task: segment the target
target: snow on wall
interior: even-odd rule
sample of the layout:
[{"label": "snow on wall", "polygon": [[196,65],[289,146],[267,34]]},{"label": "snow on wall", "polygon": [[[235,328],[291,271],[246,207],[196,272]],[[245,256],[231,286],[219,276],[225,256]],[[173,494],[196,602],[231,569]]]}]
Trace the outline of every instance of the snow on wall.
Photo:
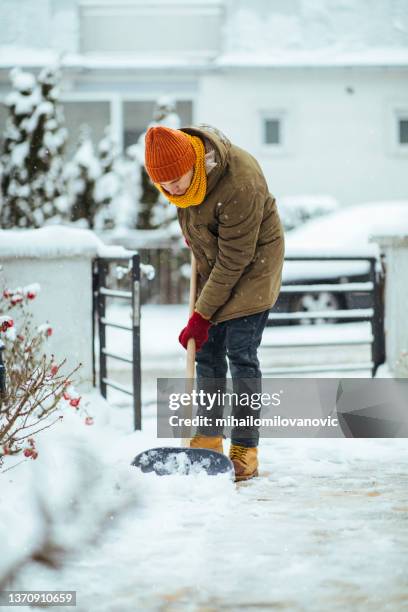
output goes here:
[{"label": "snow on wall", "polygon": [[0,230],[0,257],[31,258],[61,258],[81,256],[91,258],[97,256],[123,256],[131,253],[121,247],[105,245],[91,230],[60,226],[47,226],[43,228],[31,230]]}]

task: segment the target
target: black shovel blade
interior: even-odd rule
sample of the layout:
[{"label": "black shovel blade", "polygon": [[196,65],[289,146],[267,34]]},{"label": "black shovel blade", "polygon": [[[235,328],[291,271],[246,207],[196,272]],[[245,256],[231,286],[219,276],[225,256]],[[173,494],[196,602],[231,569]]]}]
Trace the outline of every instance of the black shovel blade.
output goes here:
[{"label": "black shovel blade", "polygon": [[231,460],[223,454],[207,449],[183,447],[159,447],[144,451],[136,456],[130,465],[138,467],[143,472],[154,472],[158,475],[172,475],[177,474],[186,475],[199,473],[204,471],[209,475],[215,475],[227,473],[234,479],[234,469]]}]

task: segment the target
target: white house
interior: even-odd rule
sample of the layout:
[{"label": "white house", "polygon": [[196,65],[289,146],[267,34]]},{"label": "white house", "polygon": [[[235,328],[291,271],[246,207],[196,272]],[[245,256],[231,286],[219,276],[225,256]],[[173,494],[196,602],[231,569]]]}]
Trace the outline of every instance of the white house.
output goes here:
[{"label": "white house", "polygon": [[[34,71],[60,57],[64,70],[62,94],[71,141],[75,140],[80,123],[90,123],[95,140],[101,137],[105,125],[111,123],[121,146],[132,144],[150,121],[155,100],[166,93],[174,97],[183,123],[204,122],[218,126],[235,142],[258,157],[276,197],[301,194],[332,195],[345,205],[372,199],[408,198],[408,3],[404,0],[272,0],[18,0],[2,0],[0,9],[0,101],[9,91],[9,68],[21,66]],[[0,125],[4,125],[5,105],[0,108]]]}]

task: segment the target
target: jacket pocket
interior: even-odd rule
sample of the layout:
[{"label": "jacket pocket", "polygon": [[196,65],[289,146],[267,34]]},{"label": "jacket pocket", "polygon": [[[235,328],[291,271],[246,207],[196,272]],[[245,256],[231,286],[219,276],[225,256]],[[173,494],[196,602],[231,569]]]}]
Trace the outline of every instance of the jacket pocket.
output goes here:
[{"label": "jacket pocket", "polygon": [[210,268],[214,266],[216,260],[218,249],[218,240],[216,236],[210,231],[205,224],[195,225],[194,230],[196,238],[199,241],[200,247],[204,254]]},{"label": "jacket pocket", "polygon": [[197,232],[197,236],[203,243],[208,244],[214,247],[217,247],[218,241],[217,236],[212,233],[205,224],[199,224],[194,226],[194,231]]}]

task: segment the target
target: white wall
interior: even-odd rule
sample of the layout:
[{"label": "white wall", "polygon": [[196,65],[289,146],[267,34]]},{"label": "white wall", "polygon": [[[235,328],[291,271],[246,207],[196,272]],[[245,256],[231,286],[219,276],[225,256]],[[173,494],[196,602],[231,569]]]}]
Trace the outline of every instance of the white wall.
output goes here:
[{"label": "white wall", "polygon": [[[74,376],[74,381],[81,381],[80,388],[88,391],[92,386],[92,292],[91,259],[87,256],[59,258],[10,258],[3,256],[2,261],[6,286],[12,288],[38,282],[42,288],[36,299],[31,302],[29,310],[33,312],[35,325],[48,322],[54,331],[44,346],[49,354],[54,353],[57,364],[67,357],[67,365],[63,368],[66,374],[80,362],[84,364]],[[18,316],[15,323],[18,330]]]},{"label": "white wall", "polygon": [[391,375],[397,378],[408,378],[408,330],[406,312],[406,306],[408,299],[408,284],[406,280],[408,276],[408,237],[402,230],[401,234],[374,237],[373,242],[377,242],[385,254],[386,270],[385,299],[385,326],[386,362]]},{"label": "white wall", "polygon": [[[105,247],[92,231],[83,229],[55,225],[33,230],[0,230],[0,258],[2,269],[0,281],[2,287],[13,289],[36,283],[40,284],[41,290],[36,298],[30,304],[29,311],[33,313],[35,324],[49,323],[54,331],[46,345],[48,354],[54,353],[57,362],[67,358],[67,368],[72,369],[81,361],[82,367],[74,378],[81,381],[83,390],[89,389],[92,385],[92,260],[99,254],[112,256],[126,254],[125,250],[112,247]],[[18,330],[18,309],[12,312]]]},{"label": "white wall", "polygon": [[[390,145],[392,130],[392,108],[396,105],[403,106],[408,110],[408,69],[342,68],[277,68],[273,69],[231,69],[202,76],[196,112],[196,119],[220,127],[237,144],[250,151],[260,162],[267,176],[271,192],[276,196],[303,194],[332,194],[344,205],[366,200],[377,199],[406,198],[408,194],[407,154],[395,153]],[[262,144],[261,119],[262,111],[284,110],[286,114],[288,143],[283,152],[266,152]],[[346,93],[346,87],[353,87],[354,94]]]}]

